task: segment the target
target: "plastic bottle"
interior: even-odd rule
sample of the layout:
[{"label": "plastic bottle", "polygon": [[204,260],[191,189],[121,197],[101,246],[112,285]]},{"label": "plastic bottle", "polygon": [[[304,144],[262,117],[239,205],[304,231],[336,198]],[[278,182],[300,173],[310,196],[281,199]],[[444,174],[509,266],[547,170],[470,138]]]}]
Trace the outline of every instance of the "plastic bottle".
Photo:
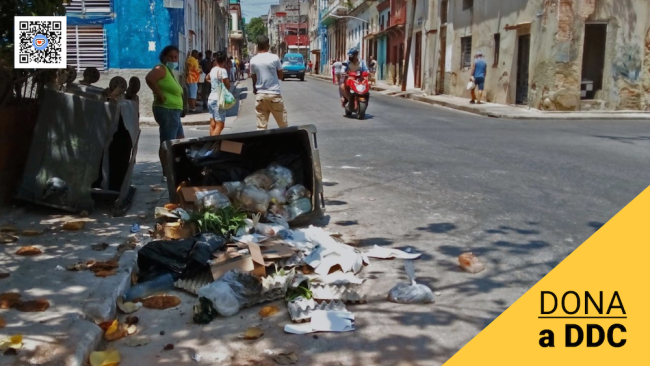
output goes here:
[{"label": "plastic bottle", "polygon": [[170,274],[165,274],[151,280],[134,286],[129,289],[124,296],[124,301],[133,301],[134,299],[143,298],[148,296],[157,292],[162,292],[173,288],[174,284],[174,277]]}]

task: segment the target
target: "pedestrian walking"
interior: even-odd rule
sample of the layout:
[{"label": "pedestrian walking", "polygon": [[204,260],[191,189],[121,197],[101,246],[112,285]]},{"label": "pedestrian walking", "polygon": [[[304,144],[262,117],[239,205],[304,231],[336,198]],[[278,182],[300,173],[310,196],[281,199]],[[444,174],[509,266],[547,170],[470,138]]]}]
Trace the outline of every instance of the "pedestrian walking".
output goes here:
[{"label": "pedestrian walking", "polygon": [[332,78],[333,84],[337,84],[335,69],[334,65],[336,62],[336,60],[334,59],[331,60],[331,64]]},{"label": "pedestrian walking", "polygon": [[212,50],[206,50],[205,54],[205,58],[200,61],[199,66],[201,67],[203,75],[203,81],[201,87],[201,98],[203,105],[203,109],[204,111],[208,110],[207,102],[208,100],[208,95],[210,94],[211,88],[210,82],[207,79],[207,74],[208,76],[212,67],[213,60],[212,59]]},{"label": "pedestrian walking", "polygon": [[181,115],[183,108],[183,90],[180,84],[174,75],[172,71],[178,69],[179,59],[179,50],[176,46],[170,45],[162,50],[159,56],[160,63],[153,68],[145,77],[146,83],[152,91],[155,98],[152,107],[154,118],[159,127],[160,148],[159,152],[164,178],[166,174],[165,162],[162,147],[162,143],[165,141],[184,138],[184,133],[181,121]]},{"label": "pedestrian walking", "polygon": [[245,71],[247,78],[250,74],[250,58],[245,64]]},{"label": "pedestrian walking", "polygon": [[210,113],[210,136],[216,136],[221,134],[225,126],[226,116],[226,110],[219,108],[219,100],[222,87],[222,83],[229,91],[230,87],[230,80],[226,66],[227,58],[225,52],[217,52],[213,65],[207,77],[206,75],[206,80],[210,85],[211,91],[208,100],[208,105]]},{"label": "pedestrian walking", "polygon": [[234,76],[232,72],[233,66],[233,61],[234,63],[232,56],[231,56],[227,59],[227,63],[226,65],[229,77],[230,82],[234,82]]},{"label": "pedestrian walking", "polygon": [[376,79],[377,67],[377,62],[371,54],[370,59],[370,61],[368,65],[369,66],[370,80],[370,81],[374,83]]},{"label": "pedestrian walking", "polygon": [[311,60],[309,60],[308,65],[308,70],[310,74],[311,76],[312,74],[312,72],[313,64]]},{"label": "pedestrian walking", "polygon": [[278,56],[269,52],[269,37],[262,35],[257,38],[258,51],[256,56],[251,59],[251,75],[253,83],[253,92],[256,96],[257,130],[266,130],[268,126],[269,115],[272,114],[277,123],[280,128],[288,127],[288,118],[287,111],[284,105],[280,89],[280,79],[282,79],[282,62]]},{"label": "pedestrian walking", "polygon": [[239,68],[240,80],[245,80],[244,73],[245,73],[245,69],[246,67],[244,62],[242,61],[244,60],[240,60],[239,64]]},{"label": "pedestrian walking", "polygon": [[201,70],[199,66],[198,54],[199,54],[197,50],[192,50],[190,57],[187,58],[186,65],[186,81],[188,89],[188,100],[189,108],[190,112],[196,112],[196,102],[198,87],[198,83],[200,79]]},{"label": "pedestrian walking", "polygon": [[334,73],[335,77],[335,84],[340,85],[341,81],[341,76],[343,69],[343,63],[337,59],[334,63],[333,66]]},{"label": "pedestrian walking", "polygon": [[[483,95],[485,80],[487,72],[487,62],[484,60],[482,51],[477,51],[475,55],[475,59],[474,64],[470,73],[471,77],[470,81],[474,81],[475,85],[471,90],[471,104],[482,104],[481,101]],[[478,98],[475,91],[478,87]]]}]

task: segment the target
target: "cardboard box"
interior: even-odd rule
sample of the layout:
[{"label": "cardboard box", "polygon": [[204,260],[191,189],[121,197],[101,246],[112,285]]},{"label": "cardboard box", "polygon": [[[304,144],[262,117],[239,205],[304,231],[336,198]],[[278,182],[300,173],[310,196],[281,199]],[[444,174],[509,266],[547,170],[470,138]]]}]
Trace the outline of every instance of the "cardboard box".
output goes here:
[{"label": "cardboard box", "polygon": [[259,277],[263,277],[266,276],[266,269],[265,262],[262,256],[260,246],[254,243],[241,244],[242,248],[247,248],[250,252],[250,254],[242,254],[238,252],[236,248],[229,247],[225,253],[220,253],[220,256],[216,258],[216,263],[210,267],[213,279],[216,280],[222,276],[227,272],[235,269],[251,273]]},{"label": "cardboard box", "polygon": [[292,257],[297,251],[296,249],[284,244],[281,240],[268,240],[260,243],[262,258],[266,261],[267,266],[273,264],[268,261],[270,261]]},{"label": "cardboard box", "polygon": [[243,143],[226,140],[222,140],[224,141],[221,141],[220,151],[227,152],[235,154],[241,154],[243,147]]},{"label": "cardboard box", "polygon": [[216,190],[222,193],[226,194],[227,192],[225,188],[221,186],[201,186],[189,187],[179,186],[177,190],[177,194],[179,201],[181,207],[186,208],[194,206],[196,199],[196,193],[203,191],[209,191]]}]

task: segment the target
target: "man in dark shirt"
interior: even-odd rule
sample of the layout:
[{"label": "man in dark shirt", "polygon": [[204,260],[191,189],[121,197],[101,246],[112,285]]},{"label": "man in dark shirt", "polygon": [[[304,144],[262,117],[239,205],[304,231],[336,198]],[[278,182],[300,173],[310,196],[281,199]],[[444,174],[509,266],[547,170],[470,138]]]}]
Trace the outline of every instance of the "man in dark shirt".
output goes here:
[{"label": "man in dark shirt", "polygon": [[[212,51],[208,50],[205,53],[205,58],[199,62],[199,66],[201,67],[202,71],[206,76],[209,75],[210,71],[212,67]],[[201,93],[203,104],[203,109],[204,111],[208,109],[207,104],[208,95],[210,94],[211,86],[209,82],[204,81],[202,86]]]}]

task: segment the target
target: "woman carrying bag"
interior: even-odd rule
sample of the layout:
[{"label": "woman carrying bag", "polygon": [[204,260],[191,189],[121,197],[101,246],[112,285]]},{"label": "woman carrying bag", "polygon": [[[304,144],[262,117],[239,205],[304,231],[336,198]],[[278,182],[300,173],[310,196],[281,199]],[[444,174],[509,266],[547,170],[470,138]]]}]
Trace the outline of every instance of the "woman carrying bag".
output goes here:
[{"label": "woman carrying bag", "polygon": [[213,66],[210,72],[206,77],[206,81],[210,83],[211,87],[211,91],[208,100],[208,107],[210,115],[210,136],[216,136],[221,134],[225,126],[226,116],[226,110],[232,107],[235,103],[235,99],[230,90],[230,81],[227,66],[227,58],[225,52],[217,52]]}]

